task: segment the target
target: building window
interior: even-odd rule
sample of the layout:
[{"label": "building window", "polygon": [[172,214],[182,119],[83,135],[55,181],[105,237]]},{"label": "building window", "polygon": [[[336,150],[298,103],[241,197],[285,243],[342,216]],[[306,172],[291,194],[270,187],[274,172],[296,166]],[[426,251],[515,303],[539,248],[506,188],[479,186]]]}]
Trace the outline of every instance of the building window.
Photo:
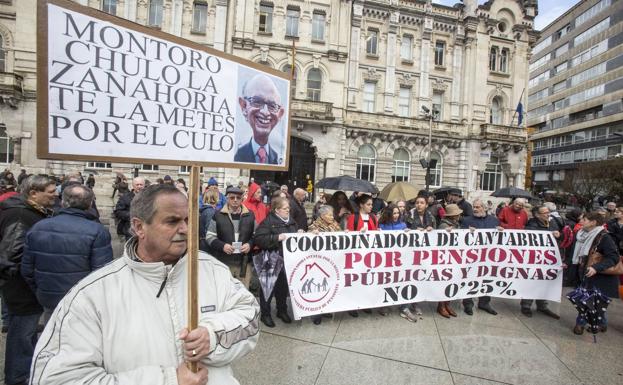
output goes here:
[{"label": "building window", "polygon": [[368,30],[368,36],[366,40],[366,53],[370,55],[378,55],[378,31],[374,30]]},{"label": "building window", "polygon": [[296,94],[297,73],[296,67],[295,67],[293,75],[291,70],[292,66],[288,64],[282,68],[282,71],[288,74],[288,75],[292,75],[292,77],[290,85],[290,91],[293,98]]},{"label": "building window", "polygon": [[205,33],[206,31],[208,6],[206,2],[199,1],[195,1],[193,11],[193,15],[192,32],[199,33]]},{"label": "building window", "polygon": [[163,0],[150,0],[149,6],[148,23],[149,26],[160,27],[162,23],[163,13]]},{"label": "building window", "polygon": [[14,159],[14,149],[13,144],[10,138],[7,133],[6,127],[4,124],[0,124],[0,163],[11,163]]},{"label": "building window", "polygon": [[493,47],[490,49],[489,62],[489,70],[492,71],[496,71],[497,65],[496,67],[497,59],[497,53],[498,51],[497,47]]},{"label": "building window", "polygon": [[406,87],[402,87],[399,89],[398,102],[398,112],[399,116],[408,117],[410,116],[410,97],[411,89]]},{"label": "building window", "polygon": [[502,169],[499,158],[495,156],[491,156],[489,161],[486,165],[485,169],[481,176],[481,181],[480,186],[481,190],[488,191],[494,191],[500,188],[501,183],[502,179]]},{"label": "building window", "polygon": [[112,165],[111,163],[101,162],[87,162],[86,167],[88,169],[112,169]]},{"label": "building window", "polygon": [[601,0],[576,18],[575,23],[576,28],[593,17],[599,13],[603,10],[611,5],[611,0]]},{"label": "building window", "polygon": [[596,35],[601,32],[605,31],[610,25],[610,17],[608,17],[575,37],[574,42],[574,47],[578,45]]},{"label": "building window", "polygon": [[3,39],[0,35],[0,72],[6,72],[6,52]]},{"label": "building window", "polygon": [[357,155],[356,178],[373,182],[375,179],[376,157],[376,153],[374,147],[371,145],[367,144],[360,147]]},{"label": "building window", "polygon": [[444,66],[444,60],[445,42],[441,41],[437,41],[435,44],[435,55],[434,59],[435,61],[435,65],[440,66]]},{"label": "building window", "polygon": [[432,152],[430,156],[430,187],[441,187],[442,183],[442,160],[441,155],[437,152]]},{"label": "building window", "polygon": [[102,11],[106,12],[112,15],[116,15],[117,4],[117,0],[103,0],[102,3]]},{"label": "building window", "polygon": [[[182,165],[179,167],[178,173],[181,174],[190,174],[192,166]],[[203,174],[204,170],[203,167],[200,167],[200,174]]]},{"label": "building window", "polygon": [[412,36],[408,35],[403,35],[401,45],[401,59],[404,60],[411,61],[412,59],[412,47],[413,43],[412,42],[413,40]]},{"label": "building window", "polygon": [[140,170],[143,171],[153,172],[159,170],[159,165],[145,164],[141,164],[141,166]]},{"label": "building window", "polygon": [[502,124],[503,118],[503,104],[501,98],[497,96],[493,98],[491,108],[490,119],[490,123],[499,125]]},{"label": "building window", "polygon": [[393,159],[394,163],[393,166],[392,183],[394,182],[409,181],[410,171],[410,155],[408,151],[403,148],[398,148],[394,153]]},{"label": "building window", "polygon": [[363,92],[363,104],[362,108],[363,112],[371,113],[375,112],[375,95],[376,83],[372,82],[365,82]]},{"label": "building window", "polygon": [[553,93],[556,93],[566,89],[566,80],[564,80],[553,85]]},{"label": "building window", "polygon": [[501,51],[499,69],[500,72],[507,73],[508,71],[508,64],[509,50],[505,48],[504,47]]},{"label": "building window", "polygon": [[300,12],[298,9],[288,8],[286,14],[286,36],[293,37],[298,37],[298,27]]},{"label": "building window", "polygon": [[321,97],[322,77],[321,73],[319,69],[311,69],[308,74],[307,83],[307,96],[309,100],[316,101],[320,101]]},{"label": "building window", "polygon": [[567,24],[567,25],[557,31],[554,35],[554,40],[557,40],[561,38],[567,34],[570,30],[570,24]]},{"label": "building window", "polygon": [[259,32],[270,33],[272,32],[272,24],[273,6],[269,4],[260,4],[259,31]]},{"label": "building window", "polygon": [[434,91],[432,101],[432,106],[433,118],[438,120],[442,120],[443,114],[443,92],[440,92]]},{"label": "building window", "polygon": [[324,41],[325,21],[325,14],[321,12],[314,11],[312,21],[312,39],[319,41]]},{"label": "building window", "polygon": [[560,64],[555,67],[555,75],[557,75],[567,70],[568,66],[566,61]]}]

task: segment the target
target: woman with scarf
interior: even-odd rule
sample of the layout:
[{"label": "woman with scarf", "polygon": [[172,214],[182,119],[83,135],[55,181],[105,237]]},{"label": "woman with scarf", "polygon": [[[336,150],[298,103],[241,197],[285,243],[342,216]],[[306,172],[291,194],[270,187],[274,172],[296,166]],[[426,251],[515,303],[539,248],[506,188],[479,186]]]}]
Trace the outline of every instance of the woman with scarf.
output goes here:
[{"label": "woman with scarf", "polygon": [[[456,204],[447,204],[445,210],[446,210],[446,214],[439,224],[438,229],[444,229],[448,231],[461,228],[459,221],[460,217],[463,212]],[[438,302],[437,312],[442,316],[446,318],[455,317],[457,316],[456,312],[451,308],[450,301]]]},{"label": "woman with scarf", "polygon": [[[337,232],[341,231],[339,224],[335,221],[333,209],[330,205],[321,205],[318,210],[318,218],[309,226],[308,231],[317,234],[321,232]],[[316,315],[311,317],[314,324],[318,325],[322,322],[322,315]],[[331,317],[331,314],[324,314],[324,316]]]},{"label": "woman with scarf", "polygon": [[[297,233],[297,227],[296,223],[290,216],[290,208],[288,198],[277,197],[271,201],[271,209],[270,213],[259,226],[255,232],[254,243],[262,250],[273,251],[277,251],[281,259],[283,259],[283,242],[287,237],[287,233]],[[267,298],[262,290],[260,290],[260,297],[261,321],[267,326],[273,328],[275,324],[271,316],[271,302],[274,295],[277,308],[277,317],[287,324],[292,322],[287,312],[287,305],[286,301],[288,293],[287,277],[284,269],[282,266],[272,292]]]},{"label": "woman with scarf", "polygon": [[[581,220],[582,228],[577,234],[575,247],[572,262],[580,264],[579,272],[581,279],[589,289],[595,288],[600,290],[603,294],[611,298],[619,298],[618,288],[619,282],[617,275],[611,275],[603,274],[603,271],[616,265],[620,259],[618,250],[612,238],[603,227],[604,221],[604,217],[597,212],[591,212],[584,215]],[[585,318],[578,314],[573,332],[578,335],[583,334],[587,321]],[[591,253],[595,251],[602,255],[602,260],[588,267],[587,262]],[[600,331],[605,332],[607,329],[607,320],[604,313]]]},{"label": "woman with scarf", "polygon": [[247,197],[243,202],[243,205],[253,213],[255,217],[255,222],[257,226],[262,223],[264,219],[268,216],[269,212],[269,208],[262,202],[262,191],[260,186],[254,182],[249,185]]}]

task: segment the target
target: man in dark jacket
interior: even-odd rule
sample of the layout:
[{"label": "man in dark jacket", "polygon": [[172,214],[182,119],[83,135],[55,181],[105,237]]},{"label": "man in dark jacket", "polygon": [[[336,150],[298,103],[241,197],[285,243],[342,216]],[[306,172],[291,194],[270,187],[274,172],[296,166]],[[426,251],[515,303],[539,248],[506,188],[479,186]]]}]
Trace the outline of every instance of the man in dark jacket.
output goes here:
[{"label": "man in dark jacket", "polygon": [[209,246],[212,255],[222,262],[229,266],[233,276],[242,281],[248,289],[251,275],[250,268],[247,268],[248,260],[248,255],[252,248],[253,244],[253,235],[255,228],[255,218],[253,212],[249,211],[242,203],[243,191],[237,187],[229,187],[226,191],[226,196],[227,202],[223,208],[214,214],[208,228],[206,236],[206,242]]},{"label": "man in dark jacket", "polygon": [[48,320],[56,306],[67,292],[80,280],[93,271],[112,261],[113,256],[110,233],[88,210],[93,203],[94,195],[90,188],[77,184],[70,184],[63,191],[62,203],[63,207],[56,216],[41,221],[34,225],[27,235],[24,247],[21,274],[36,295],[39,302],[44,307],[44,320]]},{"label": "man in dark jacket", "polygon": [[307,195],[306,191],[300,188],[294,189],[294,191],[290,200],[290,216],[297,224],[297,230],[308,231],[308,219],[304,204]]},{"label": "man in dark jacket", "polygon": [[42,313],[42,309],[35,296],[20,273],[25,240],[27,231],[37,222],[51,215],[51,208],[54,202],[56,194],[55,181],[45,176],[38,175],[29,177],[23,181],[21,195],[12,197],[3,202],[0,208],[0,285],[2,285],[2,299],[8,309],[8,330],[6,340],[5,363],[5,385],[25,384],[28,382],[31,361],[37,339],[37,326]]},{"label": "man in dark jacket", "polygon": [[[461,226],[465,229],[475,230],[478,229],[494,229],[503,230],[498,219],[495,216],[487,215],[486,207],[481,199],[476,199],[473,203],[473,215],[471,216],[464,217]],[[478,301],[478,308],[492,315],[497,315],[497,312],[490,306],[491,296],[481,296]],[[467,298],[462,301],[464,308],[464,312],[469,315],[473,315],[473,308],[474,302],[472,298]]]},{"label": "man in dark jacket", "polygon": [[[555,221],[550,219],[550,211],[547,206],[543,205],[536,208],[535,216],[528,221],[525,228],[527,230],[536,230],[551,231],[556,239],[560,238],[561,235],[559,230],[559,226]],[[548,309],[548,302],[545,300],[536,300],[537,311],[555,319],[560,319],[560,316]],[[532,317],[531,306],[534,300],[530,299],[522,299],[520,302],[522,315],[523,314],[528,317]]]},{"label": "man in dark jacket", "polygon": [[114,212],[117,222],[117,234],[125,236],[125,240],[129,240],[132,236],[130,222],[130,211],[131,203],[136,194],[140,193],[143,189],[145,185],[145,180],[141,177],[137,177],[133,179],[132,184],[133,190],[123,195],[121,195],[115,207]]},{"label": "man in dark jacket", "polygon": [[457,204],[463,212],[462,217],[464,218],[473,215],[473,210],[472,205],[463,198],[462,191],[461,189],[453,189],[449,191],[448,195],[451,202]]}]

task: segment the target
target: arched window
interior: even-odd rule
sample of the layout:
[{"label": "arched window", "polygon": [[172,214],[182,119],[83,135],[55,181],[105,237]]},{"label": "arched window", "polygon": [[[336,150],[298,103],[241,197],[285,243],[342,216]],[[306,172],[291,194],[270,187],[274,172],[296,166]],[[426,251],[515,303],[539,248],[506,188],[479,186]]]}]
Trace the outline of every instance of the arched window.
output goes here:
[{"label": "arched window", "polygon": [[4,124],[0,124],[0,163],[11,163],[14,159],[14,151],[13,144],[10,138],[7,133],[6,127]]},{"label": "arched window", "polygon": [[0,72],[6,72],[6,52],[3,39],[0,35]]},{"label": "arched window", "polygon": [[489,70],[492,71],[496,71],[496,66],[498,51],[497,47],[493,47],[490,49],[489,64]]},{"label": "arched window", "polygon": [[394,163],[393,165],[392,182],[409,181],[410,173],[410,155],[408,151],[403,148],[398,148],[394,153],[393,159]]},{"label": "arched window", "polygon": [[[298,72],[295,66],[293,75],[290,86],[290,91],[293,98],[295,97],[296,93],[297,73]],[[289,75],[291,74],[291,70],[292,66],[289,64],[287,64],[283,66],[282,71]]]},{"label": "arched window", "polygon": [[437,152],[432,152],[430,159],[431,164],[430,165],[430,179],[431,177],[430,187],[441,187],[442,183],[442,159],[441,155]]},{"label": "arched window", "polygon": [[307,96],[309,100],[316,101],[320,101],[321,95],[322,79],[322,75],[319,69],[312,69],[308,72],[307,83]]},{"label": "arched window", "polygon": [[503,107],[501,97],[497,96],[493,98],[491,107],[490,116],[490,123],[495,124],[502,124]]},{"label": "arched window", "polygon": [[357,155],[356,176],[357,178],[373,182],[375,179],[376,157],[376,151],[372,145],[367,144],[360,147]]},{"label": "arched window", "polygon": [[499,157],[491,155],[489,162],[486,165],[486,167],[481,176],[481,181],[480,186],[481,190],[488,191],[494,191],[500,188],[502,180],[502,168]]}]

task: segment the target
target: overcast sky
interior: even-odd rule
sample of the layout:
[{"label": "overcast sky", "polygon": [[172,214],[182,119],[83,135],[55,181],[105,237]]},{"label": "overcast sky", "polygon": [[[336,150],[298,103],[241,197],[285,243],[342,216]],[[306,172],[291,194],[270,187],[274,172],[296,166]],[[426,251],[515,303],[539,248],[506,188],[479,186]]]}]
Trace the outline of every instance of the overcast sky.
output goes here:
[{"label": "overcast sky", "polygon": [[[535,23],[535,27],[537,30],[541,30],[581,0],[538,0],[538,5],[539,13],[536,18]],[[438,3],[451,6],[461,1],[457,0],[433,0],[433,3]],[[482,4],[487,1],[479,0],[479,4]]]}]

